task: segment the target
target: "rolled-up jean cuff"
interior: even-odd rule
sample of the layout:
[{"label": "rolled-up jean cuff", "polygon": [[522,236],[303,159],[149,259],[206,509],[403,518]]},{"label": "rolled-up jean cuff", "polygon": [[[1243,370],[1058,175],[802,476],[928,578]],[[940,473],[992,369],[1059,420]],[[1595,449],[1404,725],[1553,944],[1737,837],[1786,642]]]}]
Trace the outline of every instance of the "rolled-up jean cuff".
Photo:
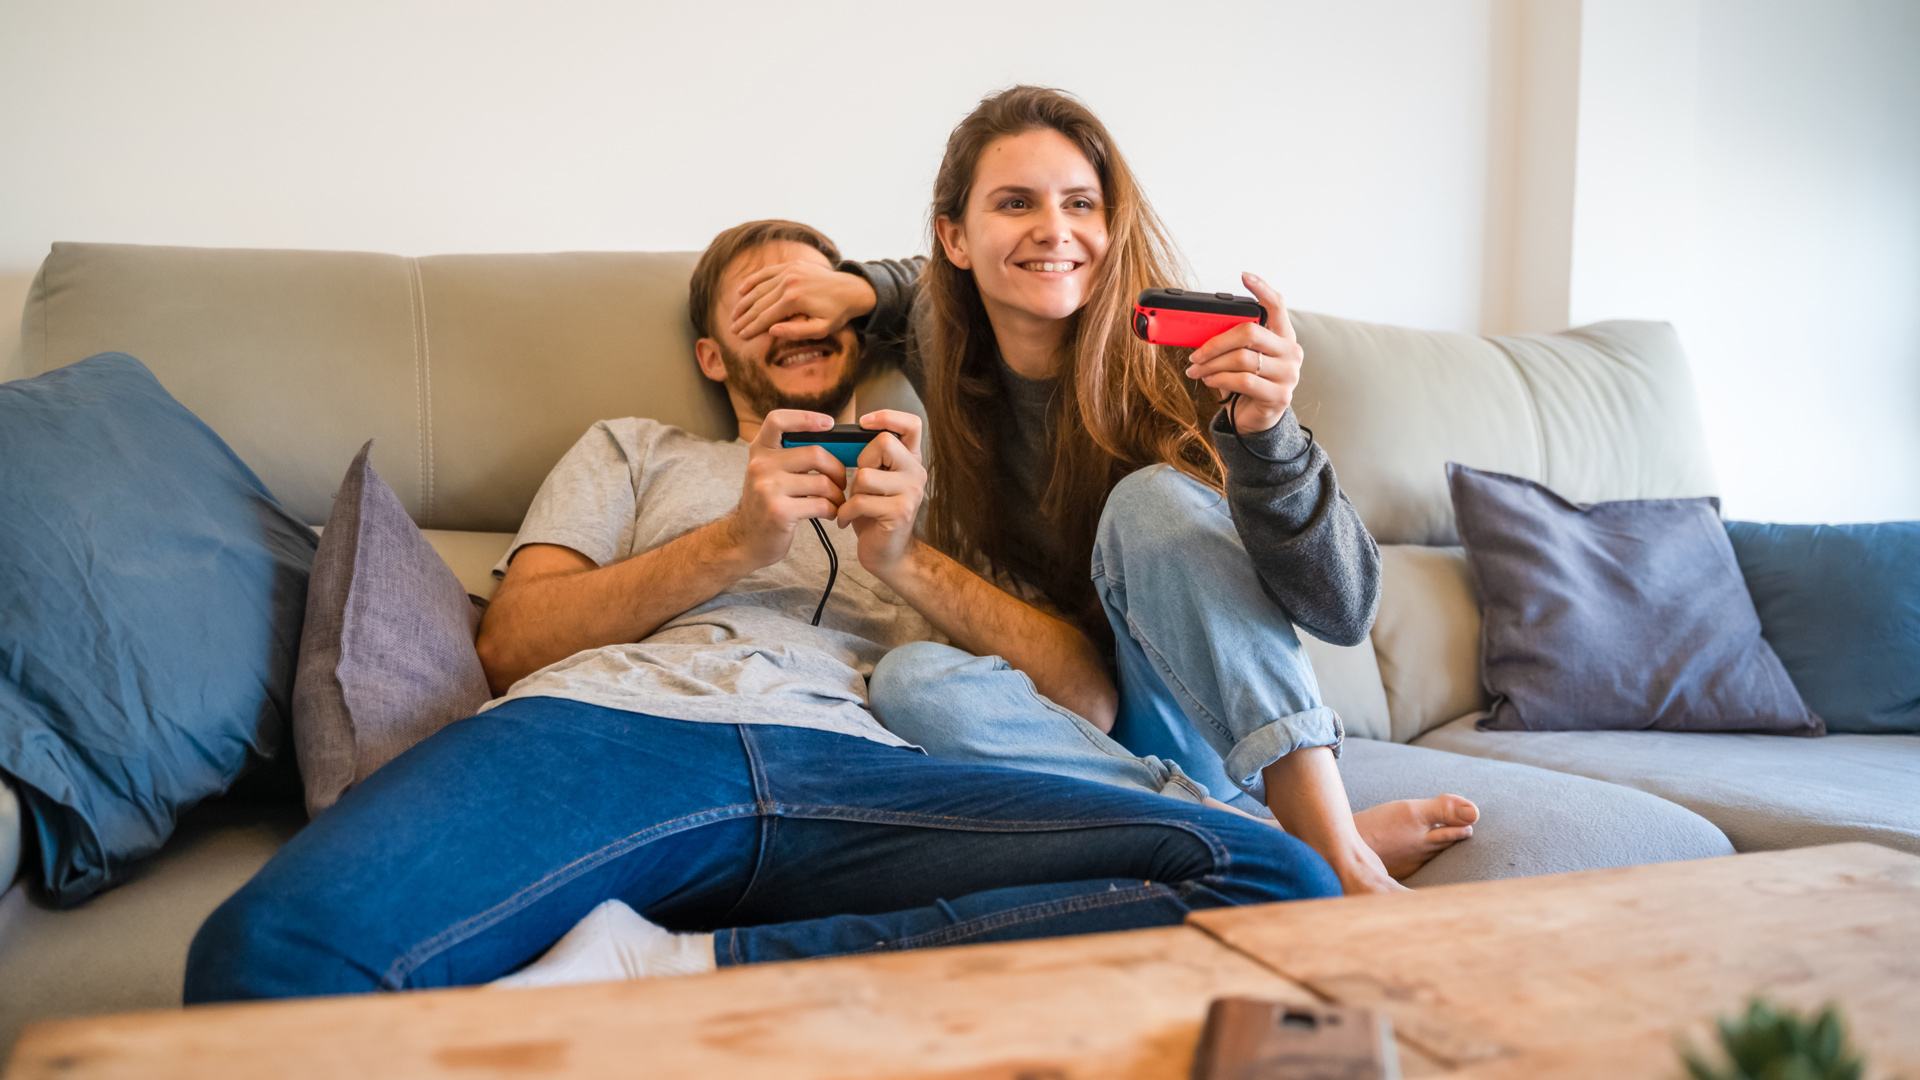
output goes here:
[{"label": "rolled-up jean cuff", "polygon": [[1320,706],[1281,718],[1240,738],[1224,759],[1223,764],[1227,778],[1250,795],[1264,803],[1266,798],[1262,773],[1265,768],[1294,750],[1329,745],[1337,758],[1344,738],[1344,727],[1337,713],[1329,707]]},{"label": "rolled-up jean cuff", "polygon": [[1158,794],[1188,802],[1201,803],[1212,794],[1205,785],[1187,776],[1177,763],[1152,756],[1147,756],[1141,759],[1153,771],[1160,784]]}]

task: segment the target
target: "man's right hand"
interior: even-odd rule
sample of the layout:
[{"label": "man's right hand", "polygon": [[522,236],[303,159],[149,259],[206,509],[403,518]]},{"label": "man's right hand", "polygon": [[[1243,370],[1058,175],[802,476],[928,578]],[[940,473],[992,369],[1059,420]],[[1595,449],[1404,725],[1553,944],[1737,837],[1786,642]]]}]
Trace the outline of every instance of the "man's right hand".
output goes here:
[{"label": "man's right hand", "polygon": [[854,319],[870,313],[878,302],[873,286],[859,275],[838,271],[810,260],[771,264],[745,279],[738,288],[730,317],[732,331],[744,340],[769,332],[777,339],[803,341],[832,336]]},{"label": "man's right hand", "polygon": [[804,519],[833,519],[844,500],[846,468],[822,446],[811,445],[782,448],[781,437],[788,432],[826,431],[835,425],[832,416],[797,410],[774,410],[767,415],[749,449],[750,455],[739,505],[726,520],[726,533],[740,559],[756,569],[775,564],[788,554],[797,524]]}]

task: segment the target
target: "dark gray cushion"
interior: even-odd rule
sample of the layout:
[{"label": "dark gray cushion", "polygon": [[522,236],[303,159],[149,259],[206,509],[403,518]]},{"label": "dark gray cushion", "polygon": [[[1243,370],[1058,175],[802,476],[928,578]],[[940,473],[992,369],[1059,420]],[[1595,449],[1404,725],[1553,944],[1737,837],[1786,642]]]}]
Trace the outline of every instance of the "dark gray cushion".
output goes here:
[{"label": "dark gray cushion", "polygon": [[1481,677],[1494,703],[1487,730],[1603,730],[1738,731],[1806,735],[1824,734],[1824,724],[1808,710],[1774,652],[1761,635],[1759,621],[1713,498],[1661,499],[1574,504],[1534,481],[1448,464],[1450,489],[1482,616]]},{"label": "dark gray cushion", "polygon": [[353,460],[337,494],[314,561],[294,692],[294,736],[309,814],[318,815],[354,784],[446,724],[473,714],[490,696],[473,643],[480,613],[451,570],[420,533],[398,498],[369,465],[370,440]]}]

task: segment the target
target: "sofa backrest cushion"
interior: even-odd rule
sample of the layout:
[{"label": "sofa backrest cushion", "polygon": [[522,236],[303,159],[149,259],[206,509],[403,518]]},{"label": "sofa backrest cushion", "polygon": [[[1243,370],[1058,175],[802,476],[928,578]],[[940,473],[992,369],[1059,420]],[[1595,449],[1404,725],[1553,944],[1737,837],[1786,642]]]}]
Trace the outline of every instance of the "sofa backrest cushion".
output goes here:
[{"label": "sofa backrest cushion", "polygon": [[1494,337],[1407,329],[1300,312],[1293,317],[1306,359],[1294,401],[1297,413],[1329,453],[1343,487],[1380,544],[1458,544],[1444,465],[1451,461],[1540,481],[1579,502],[1717,494],[1687,363],[1675,332],[1665,323],[1614,321],[1553,334]]},{"label": "sofa backrest cushion", "polygon": [[[311,525],[324,523],[343,463],[370,437],[378,440],[373,462],[422,528],[513,532],[548,470],[595,420],[647,416],[709,437],[730,438],[735,428],[723,393],[695,368],[685,299],[695,253],[605,253],[403,256],[364,253],[187,248],[60,243],[43,263],[24,313],[21,343],[29,376],[113,349],[143,360],[173,395],[222,436],[296,515]],[[863,405],[920,408],[896,373],[861,389]]]},{"label": "sofa backrest cushion", "polygon": [[1468,714],[1486,709],[1490,702],[1481,682],[1479,667],[1480,617],[1463,548],[1410,545],[1381,545],[1382,579],[1380,608],[1371,635],[1387,705],[1393,742],[1410,742],[1426,732]]}]

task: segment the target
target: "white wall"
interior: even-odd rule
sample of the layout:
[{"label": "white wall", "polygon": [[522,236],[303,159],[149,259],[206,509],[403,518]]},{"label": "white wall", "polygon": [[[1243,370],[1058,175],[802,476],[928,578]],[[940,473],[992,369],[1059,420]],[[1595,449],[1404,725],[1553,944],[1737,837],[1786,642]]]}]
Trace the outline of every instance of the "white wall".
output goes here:
[{"label": "white wall", "polygon": [[0,22],[0,146],[13,166],[0,171],[0,270],[32,268],[54,239],[367,249],[408,253],[576,249],[699,249],[719,229],[753,216],[791,216],[819,225],[855,255],[882,256],[924,250],[925,206],[946,134],[983,94],[1019,80],[1060,85],[1081,94],[1109,123],[1207,285],[1231,287],[1242,267],[1260,271],[1303,307],[1427,326],[1473,329],[1478,319],[1488,53],[1488,3],[1219,2],[1201,18],[1172,15],[1163,3],[873,3],[347,2],[288,5],[190,0],[164,4],[5,0]]},{"label": "white wall", "polygon": [[1583,4],[1568,322],[1639,316],[1673,321],[1690,353],[1728,516],[1787,521],[1920,519],[1920,4],[1903,0],[1597,0]]},{"label": "white wall", "polygon": [[1920,4],[1910,0],[1221,0],[1198,17],[1157,3],[990,0],[959,5],[751,0],[734,4],[392,0],[301,4],[0,1],[0,295],[17,288],[54,240],[372,249],[399,252],[700,248],[716,230],[751,216],[790,216],[816,223],[862,257],[923,250],[925,201],[946,133],[982,94],[1019,80],[1073,88],[1106,118],[1207,286],[1231,287],[1240,268],[1258,269],[1303,308],[1422,327],[1499,332],[1621,316],[1671,319],[1692,354],[1729,514],[1779,520],[1920,518]]},{"label": "white wall", "polygon": [[1788,2],[1784,0],[1704,0],[1702,8],[1694,294],[1681,332],[1696,365],[1729,512],[1764,520],[1920,519],[1920,4],[1907,0]]}]

